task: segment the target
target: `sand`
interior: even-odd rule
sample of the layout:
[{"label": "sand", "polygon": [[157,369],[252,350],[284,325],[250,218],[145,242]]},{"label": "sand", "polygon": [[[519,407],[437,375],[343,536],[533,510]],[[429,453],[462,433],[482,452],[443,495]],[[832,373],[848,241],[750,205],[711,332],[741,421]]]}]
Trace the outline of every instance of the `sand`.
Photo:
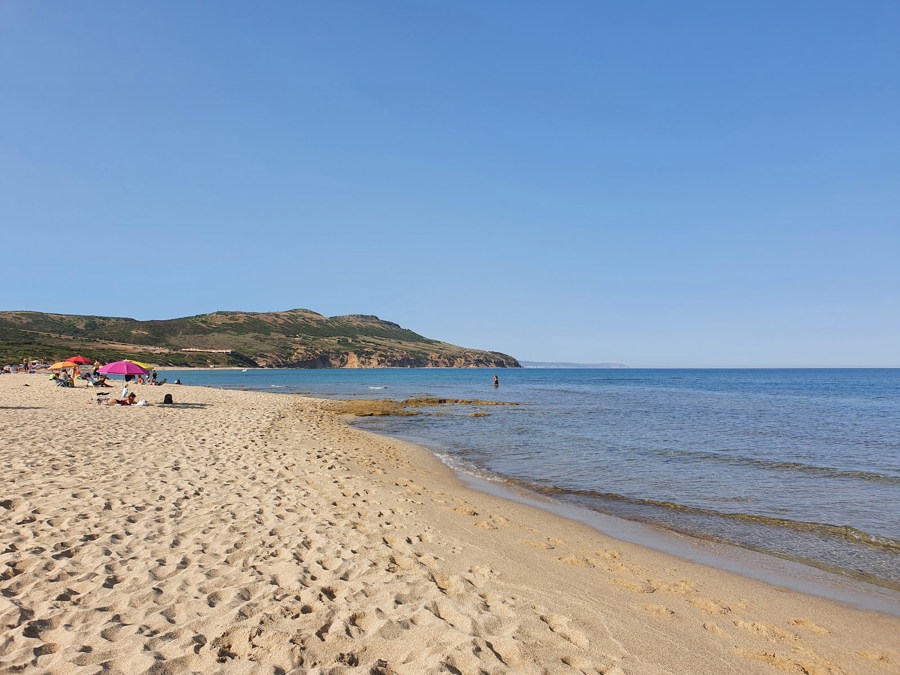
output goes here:
[{"label": "sand", "polygon": [[[540,509],[468,489],[425,449],[349,428],[323,401],[303,397],[173,386],[132,387],[151,407],[98,406],[93,389],[58,389],[40,375],[0,375],[0,672],[60,673],[632,673],[899,673],[900,619],[793,592],[618,541]],[[159,405],[165,392],[174,394],[175,406]]]}]

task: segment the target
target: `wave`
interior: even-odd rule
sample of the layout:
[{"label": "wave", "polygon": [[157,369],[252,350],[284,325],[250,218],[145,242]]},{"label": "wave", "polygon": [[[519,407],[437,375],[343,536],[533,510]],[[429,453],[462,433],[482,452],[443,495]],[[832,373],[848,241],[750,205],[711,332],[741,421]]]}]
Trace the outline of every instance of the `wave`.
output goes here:
[{"label": "wave", "polygon": [[895,554],[900,554],[900,541],[866,532],[854,527],[824,523],[798,521],[750,513],[726,512],[706,508],[689,506],[672,502],[635,498],[615,493],[610,493],[587,490],[576,490],[544,485],[529,484],[517,481],[525,487],[545,495],[557,498],[572,497],[592,503],[607,501],[666,510],[691,515],[768,526],[827,537],[864,545]]},{"label": "wave", "polygon": [[507,482],[507,479],[492,472],[481,468],[475,464],[463,460],[459,456],[437,451],[433,449],[432,451],[439,460],[453,470],[458,473],[466,474],[482,480],[494,483],[502,483]]},{"label": "wave", "polygon": [[738,456],[702,451],[665,449],[667,450],[654,450],[655,454],[696,459],[718,463],[784,471],[793,471],[810,474],[826,478],[865,480],[900,486],[900,477],[878,472],[862,470],[841,469],[833,467],[815,465],[792,461],[763,459],[758,457]]}]

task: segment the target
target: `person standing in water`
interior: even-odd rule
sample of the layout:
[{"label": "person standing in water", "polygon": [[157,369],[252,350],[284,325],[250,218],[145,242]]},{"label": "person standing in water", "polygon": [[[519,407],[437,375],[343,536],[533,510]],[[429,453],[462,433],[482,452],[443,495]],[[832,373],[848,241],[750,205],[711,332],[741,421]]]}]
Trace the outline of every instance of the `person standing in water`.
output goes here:
[{"label": "person standing in water", "polygon": [[494,375],[493,380],[493,385],[495,388],[499,387],[499,379],[497,375]]}]

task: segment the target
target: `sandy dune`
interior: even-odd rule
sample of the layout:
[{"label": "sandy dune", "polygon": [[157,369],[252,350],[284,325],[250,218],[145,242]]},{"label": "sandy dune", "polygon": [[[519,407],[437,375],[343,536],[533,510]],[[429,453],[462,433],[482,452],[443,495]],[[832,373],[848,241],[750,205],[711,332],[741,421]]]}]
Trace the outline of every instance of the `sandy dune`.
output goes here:
[{"label": "sandy dune", "polygon": [[[68,673],[309,672],[417,673],[899,673],[898,619],[783,590],[610,539],[586,527],[530,507],[466,489],[425,450],[349,428],[327,410],[329,403],[300,397],[172,386],[134,388],[154,406],[129,408],[94,404],[92,389],[56,389],[42,375],[0,375],[0,672]],[[159,405],[165,392],[174,394],[176,406]]]}]

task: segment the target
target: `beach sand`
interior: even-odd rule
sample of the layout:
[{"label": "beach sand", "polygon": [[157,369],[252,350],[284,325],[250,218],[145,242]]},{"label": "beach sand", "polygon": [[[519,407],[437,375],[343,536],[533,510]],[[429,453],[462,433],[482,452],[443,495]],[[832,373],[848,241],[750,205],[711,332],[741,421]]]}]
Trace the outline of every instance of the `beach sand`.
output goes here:
[{"label": "beach sand", "polygon": [[[425,449],[351,428],[329,410],[330,402],[294,396],[173,386],[133,386],[149,407],[100,406],[92,402],[95,389],[58,389],[40,375],[0,375],[0,672],[93,673],[344,673],[900,673],[900,619],[785,590],[619,541],[545,511],[468,489]],[[175,406],[159,405],[165,393],[173,394]]]}]

